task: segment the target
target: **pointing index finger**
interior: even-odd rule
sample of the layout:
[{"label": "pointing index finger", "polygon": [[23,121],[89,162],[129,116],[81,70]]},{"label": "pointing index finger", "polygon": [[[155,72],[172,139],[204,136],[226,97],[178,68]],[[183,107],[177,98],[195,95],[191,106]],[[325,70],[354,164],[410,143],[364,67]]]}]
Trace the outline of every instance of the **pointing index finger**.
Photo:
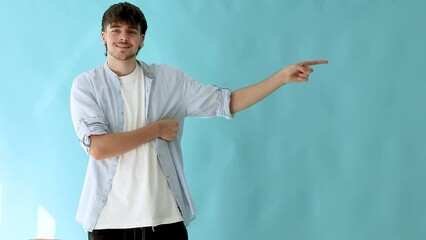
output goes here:
[{"label": "pointing index finger", "polygon": [[328,60],[311,60],[309,61],[304,61],[300,63],[298,63],[302,66],[306,67],[314,65],[323,64],[327,64],[328,62]]}]

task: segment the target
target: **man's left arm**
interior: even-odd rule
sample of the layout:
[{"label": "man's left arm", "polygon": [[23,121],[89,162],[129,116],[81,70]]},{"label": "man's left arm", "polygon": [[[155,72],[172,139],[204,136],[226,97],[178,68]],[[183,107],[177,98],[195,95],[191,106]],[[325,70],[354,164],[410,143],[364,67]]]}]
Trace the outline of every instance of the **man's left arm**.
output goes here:
[{"label": "man's left arm", "polygon": [[295,82],[306,82],[313,71],[311,66],[319,64],[326,64],[329,62],[326,60],[314,60],[310,61],[306,61],[291,65],[288,66],[280,70],[270,77],[262,81],[250,86],[236,90],[237,91],[232,92],[231,97],[230,109],[231,113],[235,113],[245,109],[257,103],[264,98],[269,95],[276,90],[281,87],[288,83]]}]

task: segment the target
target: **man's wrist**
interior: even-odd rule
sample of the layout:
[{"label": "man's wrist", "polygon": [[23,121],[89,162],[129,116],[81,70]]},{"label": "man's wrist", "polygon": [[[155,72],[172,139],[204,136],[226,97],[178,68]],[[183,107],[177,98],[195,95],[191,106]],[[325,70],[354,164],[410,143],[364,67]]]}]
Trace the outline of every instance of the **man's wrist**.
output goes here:
[{"label": "man's wrist", "polygon": [[160,122],[158,121],[154,121],[156,122],[151,123],[151,125],[153,132],[153,137],[156,138],[160,138],[161,136],[161,129]]}]

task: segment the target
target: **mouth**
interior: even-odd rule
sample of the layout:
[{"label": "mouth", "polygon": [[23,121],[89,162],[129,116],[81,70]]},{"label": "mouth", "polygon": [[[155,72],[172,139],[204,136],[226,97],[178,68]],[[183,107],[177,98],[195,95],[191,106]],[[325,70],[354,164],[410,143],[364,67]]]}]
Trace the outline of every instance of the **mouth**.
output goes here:
[{"label": "mouth", "polygon": [[132,47],[130,44],[118,43],[114,45],[116,47],[122,49],[128,49]]}]

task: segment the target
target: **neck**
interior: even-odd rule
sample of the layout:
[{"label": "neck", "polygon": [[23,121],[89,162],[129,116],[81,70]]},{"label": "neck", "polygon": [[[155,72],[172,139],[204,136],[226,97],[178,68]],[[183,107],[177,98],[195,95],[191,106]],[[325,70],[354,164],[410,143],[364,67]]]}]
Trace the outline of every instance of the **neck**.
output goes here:
[{"label": "neck", "polygon": [[108,67],[115,73],[119,76],[123,76],[127,75],[131,73],[135,70],[137,61],[136,62],[136,58],[132,58],[127,60],[118,60],[113,58],[108,55],[107,60]]}]

